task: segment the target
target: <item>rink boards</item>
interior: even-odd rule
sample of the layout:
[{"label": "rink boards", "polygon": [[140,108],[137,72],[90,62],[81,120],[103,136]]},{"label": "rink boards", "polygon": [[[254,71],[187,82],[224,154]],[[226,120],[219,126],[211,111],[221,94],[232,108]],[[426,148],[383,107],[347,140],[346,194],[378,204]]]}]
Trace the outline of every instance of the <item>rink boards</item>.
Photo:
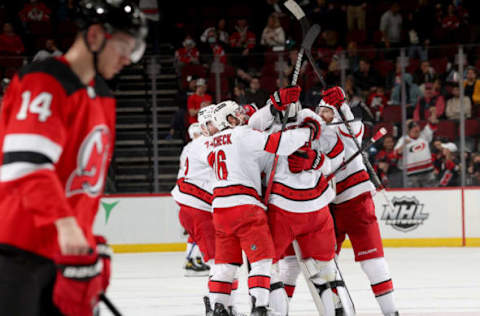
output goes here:
[{"label": "rink boards", "polygon": [[[392,203],[390,208],[382,194],[378,193],[374,196],[376,214],[385,246],[390,247],[475,246],[480,246],[480,188],[464,188],[426,189],[414,190],[410,189],[390,190],[386,193]],[[112,195],[102,198],[94,227],[95,232],[105,235],[114,248],[116,252],[179,251],[185,250],[186,237],[178,220],[178,206],[169,194]],[[344,246],[349,246],[348,240]]]}]

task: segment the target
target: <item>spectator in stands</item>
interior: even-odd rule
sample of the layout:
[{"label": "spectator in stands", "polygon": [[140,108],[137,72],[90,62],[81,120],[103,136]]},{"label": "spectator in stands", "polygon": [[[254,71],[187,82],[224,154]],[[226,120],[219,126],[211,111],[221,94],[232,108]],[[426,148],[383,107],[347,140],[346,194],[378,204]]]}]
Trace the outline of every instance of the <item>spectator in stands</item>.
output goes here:
[{"label": "spectator in stands", "polygon": [[385,106],[387,106],[388,100],[385,94],[384,87],[380,86],[375,89],[375,90],[371,92],[367,99],[366,103],[370,110],[376,122],[380,121],[383,116],[383,111]]},{"label": "spectator in stands", "polygon": [[313,110],[317,107],[320,102],[322,98],[322,93],[323,87],[322,85],[318,80],[312,87],[305,92],[304,97],[301,101],[303,107],[307,107]]},{"label": "spectator in stands", "polygon": [[442,22],[442,28],[444,29],[446,38],[444,39],[449,43],[458,42],[458,40],[459,32],[458,32],[460,25],[460,21],[456,14],[455,6],[452,3],[448,5],[447,11],[447,15],[443,17]]},{"label": "spectator in stands", "polygon": [[[409,73],[405,73],[404,76],[405,86],[405,90],[406,94],[405,99],[407,107],[407,118],[412,118],[414,109],[417,102],[422,96],[422,94],[418,86],[413,81],[412,77]],[[395,78],[394,87],[391,96],[390,103],[394,105],[402,105],[401,90],[401,75],[397,75]]]},{"label": "spectator in stands", "polygon": [[187,100],[187,111],[188,109],[187,121],[188,125],[197,122],[197,115],[199,110],[204,107],[212,103],[212,96],[206,93],[207,89],[207,84],[205,79],[200,78],[196,80],[196,86],[195,93],[189,96]]},{"label": "spectator in stands", "polygon": [[327,82],[332,85],[341,85],[341,72],[339,59],[337,55],[334,55],[331,60],[328,66],[328,71],[325,77],[326,82]]},{"label": "spectator in stands", "polygon": [[[288,52],[288,54],[287,65],[284,70],[284,76],[289,77],[293,74],[298,56],[299,51],[295,47]],[[306,69],[308,65],[308,61],[304,60],[301,65],[299,73],[299,78],[304,74]]]},{"label": "spectator in stands", "polygon": [[207,43],[209,38],[209,34],[213,31],[216,34],[219,44],[224,45],[228,45],[229,43],[229,35],[227,31],[226,30],[226,20],[223,18],[219,18],[218,22],[216,27],[213,26],[206,28],[200,37],[201,42],[206,43]]},{"label": "spectator in stands", "polygon": [[246,91],[245,94],[246,99],[246,103],[250,104],[254,104],[259,108],[263,107],[265,104],[269,95],[266,91],[264,91],[261,87],[260,79],[257,77],[253,77],[250,82],[249,87]]},{"label": "spectator in stands", "polygon": [[470,164],[467,170],[470,179],[471,185],[474,185],[479,186],[480,184],[480,153],[474,153],[472,155]]},{"label": "spectator in stands", "polygon": [[440,118],[444,116],[445,106],[445,100],[443,96],[434,94],[433,87],[433,83],[426,83],[425,86],[424,96],[419,99],[417,103],[414,112],[413,117],[414,121],[425,120],[430,116],[430,112],[434,111],[436,116],[436,117]]},{"label": "spectator in stands", "polygon": [[175,105],[179,107],[174,114],[172,118],[169,132],[166,137],[166,139],[171,139],[176,137],[181,139],[186,142],[187,138],[187,130],[186,126],[187,112],[187,101],[189,97],[195,93],[196,88],[196,84],[197,78],[193,76],[188,76],[187,79],[188,87],[187,85],[187,90],[178,90],[177,94],[175,97]]},{"label": "spectator in stands", "polygon": [[277,47],[283,48],[285,44],[285,33],[280,23],[279,17],[276,13],[272,13],[268,18],[267,24],[263,30],[260,43],[262,45],[268,50],[271,50]]},{"label": "spectator in stands", "polygon": [[58,0],[59,3],[56,10],[56,15],[57,21],[62,22],[60,21],[74,20],[76,11],[75,6],[74,0]]},{"label": "spectator in stands", "polygon": [[380,78],[379,74],[372,68],[369,60],[365,58],[361,58],[359,62],[359,71],[354,72],[354,76],[356,85],[362,92],[362,97],[366,97],[370,91],[372,91],[375,87],[379,86]]},{"label": "spectator in stands", "polygon": [[232,63],[236,66],[243,69],[248,69],[252,65],[252,61],[249,58],[256,46],[256,37],[255,33],[250,30],[248,23],[246,18],[240,18],[236,20],[235,28],[235,32],[232,33],[230,37],[230,48],[232,52]]},{"label": "spectator in stands", "polygon": [[[457,83],[452,88],[452,97],[447,100],[445,112],[446,118],[450,120],[460,120],[460,111],[461,107],[460,100],[460,90]],[[465,118],[471,118],[471,103],[470,99],[466,96],[464,96],[463,104],[464,108]]]},{"label": "spectator in stands", "polygon": [[344,90],[347,96],[348,101],[349,100],[351,100],[355,97],[359,97],[361,95],[361,91],[355,84],[355,77],[354,79],[353,75],[347,75],[345,84],[345,88]]},{"label": "spectator in stands", "polygon": [[10,22],[3,23],[3,32],[0,36],[0,52],[9,55],[21,55],[24,51],[24,46],[22,41],[20,37],[14,31],[13,26]]},{"label": "spectator in stands", "polygon": [[51,38],[45,40],[45,47],[36,53],[32,61],[35,62],[43,60],[48,58],[51,57],[59,56],[63,54],[63,52],[58,49],[56,45],[55,40]]},{"label": "spectator in stands", "polygon": [[0,110],[1,108],[1,107],[3,96],[5,93],[7,89],[10,82],[10,79],[8,78],[3,78],[0,82]]},{"label": "spectator in stands", "polygon": [[201,63],[210,68],[213,62],[217,59],[222,64],[226,65],[227,61],[227,57],[224,48],[222,44],[218,42],[218,35],[215,29],[211,28],[207,33],[207,38],[206,42],[201,47]]},{"label": "spectator in stands", "polygon": [[397,153],[394,149],[395,141],[393,135],[385,135],[381,149],[376,153],[374,161],[376,161],[374,166],[377,171],[377,173],[381,178],[385,186],[390,187],[397,187],[401,186],[401,173],[398,167],[398,161],[399,157]]},{"label": "spectator in stands", "polygon": [[360,58],[358,54],[358,47],[356,42],[354,41],[350,41],[347,46],[346,55],[346,56],[348,63],[348,70],[353,73],[357,71],[358,71]]},{"label": "spectator in stands", "polygon": [[366,12],[367,2],[363,0],[346,0],[347,6],[347,23],[348,31],[352,31],[356,29],[358,30],[365,31],[366,27]]},{"label": "spectator in stands", "polygon": [[[434,173],[433,172],[433,165],[432,156],[429,145],[433,138],[433,134],[437,127],[438,120],[433,111],[427,124],[422,131],[416,121],[410,120],[407,124],[408,132],[404,139],[403,135],[397,142],[394,148],[400,160],[398,166],[401,170],[403,167],[402,159],[406,158],[407,176],[407,187],[430,187],[435,186],[436,182]],[[406,146],[406,157],[403,157],[404,146]]]},{"label": "spectator in stands", "polygon": [[19,12],[19,16],[22,22],[26,25],[30,22],[49,22],[51,17],[51,9],[46,6],[42,1],[34,0],[30,0],[29,2],[24,4],[23,9]]},{"label": "spectator in stands", "polygon": [[426,23],[423,21],[424,17],[417,16],[417,12],[408,12],[404,28],[407,32],[408,50],[408,58],[417,58],[421,60],[427,60],[428,57],[427,52],[428,50],[426,49],[429,44],[429,39],[424,37],[427,36],[421,32],[422,29],[421,24]]},{"label": "spectator in stands", "polygon": [[420,86],[427,82],[431,82],[433,83],[437,77],[437,76],[434,69],[430,65],[429,61],[427,60],[423,60],[420,64],[420,66],[414,74],[414,82],[418,85]]},{"label": "spectator in stands", "polygon": [[382,39],[384,44],[387,48],[399,47],[401,43],[402,39],[402,16],[400,13],[400,7],[398,3],[394,2],[391,6],[389,10],[384,13],[381,17],[380,24],[380,30],[383,35]]},{"label": "spectator in stands", "polygon": [[451,142],[446,143],[442,143],[440,153],[436,157],[434,164],[434,173],[438,182],[438,186],[442,187],[447,186],[459,186],[459,176],[458,178],[459,164],[458,160],[454,155],[457,151],[457,146]]},{"label": "spectator in stands", "polygon": [[464,94],[470,98],[472,104],[474,109],[480,104],[480,79],[477,78],[478,73],[476,68],[472,66],[468,66],[466,70],[466,78],[464,82]]},{"label": "spectator in stands", "polygon": [[234,86],[233,93],[233,100],[237,102],[239,105],[243,105],[248,103],[246,98],[245,91],[245,86],[243,83],[239,82]]},{"label": "spectator in stands", "polygon": [[187,64],[199,64],[199,52],[197,48],[196,49],[196,44],[191,35],[187,35],[182,43],[183,47],[179,48],[175,51],[175,57],[177,72],[180,75],[183,67]]}]

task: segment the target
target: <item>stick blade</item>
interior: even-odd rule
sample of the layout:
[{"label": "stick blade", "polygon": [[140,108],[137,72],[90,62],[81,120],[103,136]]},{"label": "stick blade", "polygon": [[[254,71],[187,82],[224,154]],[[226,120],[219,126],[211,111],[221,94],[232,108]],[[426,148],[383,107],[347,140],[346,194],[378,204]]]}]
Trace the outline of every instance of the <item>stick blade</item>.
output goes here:
[{"label": "stick blade", "polygon": [[307,32],[302,42],[302,46],[305,50],[309,51],[319,34],[321,29],[319,25],[317,23],[310,27],[310,28]]}]

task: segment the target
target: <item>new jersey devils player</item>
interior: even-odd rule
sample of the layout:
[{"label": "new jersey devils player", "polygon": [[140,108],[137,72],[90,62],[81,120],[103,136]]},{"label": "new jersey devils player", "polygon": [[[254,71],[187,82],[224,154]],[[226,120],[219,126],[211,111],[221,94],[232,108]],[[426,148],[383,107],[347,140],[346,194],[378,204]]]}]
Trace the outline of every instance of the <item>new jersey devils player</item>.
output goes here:
[{"label": "new jersey devils player", "polygon": [[[382,242],[372,197],[375,188],[370,179],[360,155],[343,169],[338,172],[333,179],[336,189],[336,199],[329,205],[334,218],[337,243],[337,254],[340,254],[341,246],[348,233],[355,255],[355,261],[359,262],[370,281],[372,290],[384,315],[398,315],[393,296],[393,285],[387,263],[384,257]],[[341,87],[334,87],[325,91],[322,99],[317,109],[318,113],[328,122],[341,120],[338,111],[343,111],[346,120],[353,120],[354,116],[345,100],[345,95]],[[338,125],[337,132],[342,139],[345,149],[345,160],[354,154],[358,149],[352,137],[344,125]],[[360,145],[364,132],[364,125],[360,120],[350,124]]]},{"label": "new jersey devils player", "polygon": [[138,7],[127,1],[83,0],[78,5],[79,32],[72,46],[65,55],[26,66],[15,75],[3,101],[0,117],[0,218],[0,312],[6,315],[92,315],[100,293],[107,288],[109,275],[109,260],[98,257],[98,241],[91,231],[114,146],[115,134],[115,100],[103,78],[110,79],[125,66],[140,59],[145,46],[144,39],[147,32],[145,19]]}]

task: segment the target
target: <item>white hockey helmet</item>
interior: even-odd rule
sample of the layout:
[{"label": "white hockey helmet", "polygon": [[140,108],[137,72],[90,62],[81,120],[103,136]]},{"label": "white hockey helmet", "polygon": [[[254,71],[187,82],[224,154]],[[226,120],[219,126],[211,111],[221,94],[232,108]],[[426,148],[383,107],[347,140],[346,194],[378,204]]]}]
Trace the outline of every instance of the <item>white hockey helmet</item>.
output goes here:
[{"label": "white hockey helmet", "polygon": [[189,126],[188,131],[189,136],[192,140],[196,138],[200,135],[202,135],[202,130],[200,126],[200,123],[196,122],[198,123],[194,123]]},{"label": "white hockey helmet", "polygon": [[[220,131],[230,127],[232,128],[243,123],[241,116],[243,110],[236,102],[231,100],[227,100],[220,103],[216,105],[213,114],[213,121],[216,126]],[[239,124],[232,124],[229,120],[229,115],[239,120]]]},{"label": "white hockey helmet", "polygon": [[199,124],[202,131],[202,134],[206,136],[210,136],[209,135],[207,124],[209,122],[213,122],[213,109],[214,111],[216,105],[212,104],[200,109],[197,115],[197,119]]}]

